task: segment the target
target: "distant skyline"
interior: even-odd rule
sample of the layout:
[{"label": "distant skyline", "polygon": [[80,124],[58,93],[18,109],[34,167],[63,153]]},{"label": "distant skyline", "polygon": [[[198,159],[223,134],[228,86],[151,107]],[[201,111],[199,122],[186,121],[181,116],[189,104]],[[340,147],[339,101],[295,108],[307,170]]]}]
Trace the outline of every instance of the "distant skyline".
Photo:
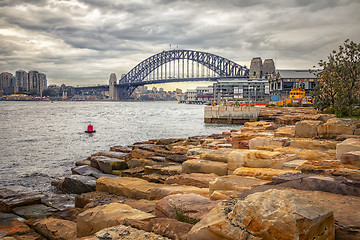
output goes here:
[{"label": "distant skyline", "polygon": [[360,0],[275,0],[271,1],[261,0],[150,0],[105,0],[101,1],[91,0],[0,0],[0,72],[10,72],[14,74],[16,70],[30,71],[34,69],[46,73],[49,84],[63,84],[77,86],[108,84],[109,74],[115,72],[118,78],[148,57],[164,50],[169,50],[171,44],[172,48],[200,50],[216,54],[249,67],[252,57],[271,58],[275,60],[277,69],[308,69],[317,64],[320,59],[326,59],[329,54],[347,39],[360,43]]}]

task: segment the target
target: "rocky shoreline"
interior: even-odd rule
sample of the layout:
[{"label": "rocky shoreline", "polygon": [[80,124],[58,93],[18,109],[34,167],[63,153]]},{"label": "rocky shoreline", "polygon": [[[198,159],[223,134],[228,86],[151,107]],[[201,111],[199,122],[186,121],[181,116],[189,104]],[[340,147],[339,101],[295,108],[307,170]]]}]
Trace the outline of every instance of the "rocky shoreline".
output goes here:
[{"label": "rocky shoreline", "polygon": [[[243,128],[208,136],[197,136],[181,139],[155,139],[126,146],[115,146],[106,151],[95,153],[83,160],[76,162],[71,175],[51,184],[68,195],[37,193],[20,194],[8,189],[0,189],[0,239],[189,239],[360,239],[360,121],[351,119],[338,119],[334,115],[320,114],[310,108],[263,108],[260,115],[261,121],[245,123]],[[75,206],[69,205],[74,198]]]}]

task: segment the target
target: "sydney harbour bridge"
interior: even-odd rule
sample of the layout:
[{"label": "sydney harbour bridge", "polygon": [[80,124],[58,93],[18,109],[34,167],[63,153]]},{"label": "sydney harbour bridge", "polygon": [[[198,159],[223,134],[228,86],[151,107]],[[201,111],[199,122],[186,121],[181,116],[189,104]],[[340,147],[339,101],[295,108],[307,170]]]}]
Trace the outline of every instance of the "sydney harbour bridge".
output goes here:
[{"label": "sydney harbour bridge", "polygon": [[138,86],[163,83],[176,82],[203,81],[214,81],[220,78],[248,78],[249,74],[249,69],[223,57],[206,52],[190,50],[170,50],[158,53],[144,60],[137,65],[126,74],[125,73],[117,83],[116,77],[110,77],[109,88],[110,96],[115,100],[124,100],[129,99],[131,95]]}]

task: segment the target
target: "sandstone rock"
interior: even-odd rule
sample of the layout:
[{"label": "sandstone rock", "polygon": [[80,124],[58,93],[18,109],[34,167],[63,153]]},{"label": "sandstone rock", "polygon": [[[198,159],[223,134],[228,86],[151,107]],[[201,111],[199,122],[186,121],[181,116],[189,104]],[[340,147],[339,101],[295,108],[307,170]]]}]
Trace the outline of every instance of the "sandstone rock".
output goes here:
[{"label": "sandstone rock", "polygon": [[157,165],[149,166],[145,166],[144,170],[144,174],[148,175],[149,174],[169,175],[171,176],[174,175],[180,174],[182,170],[182,166],[181,165],[167,164],[159,164]]},{"label": "sandstone rock", "polygon": [[209,182],[214,180],[219,176],[217,175],[212,173],[210,174],[193,173],[189,174],[183,174],[172,176],[166,179],[165,184],[177,184],[182,185],[193,186],[201,188],[209,188]]},{"label": "sandstone rock", "polygon": [[42,195],[38,193],[28,193],[18,194],[18,193],[8,189],[4,188],[0,189],[0,212],[11,212],[11,208],[12,209],[16,207],[25,206],[35,204],[40,204]]},{"label": "sandstone rock", "polygon": [[14,208],[12,211],[16,214],[26,219],[35,218],[44,218],[52,215],[59,210],[47,206],[42,204],[35,204],[33,205],[23,206]]},{"label": "sandstone rock", "polygon": [[115,170],[112,172],[114,175],[118,175],[122,177],[131,177],[142,178],[143,175],[145,171],[145,168],[143,167],[134,167],[136,168],[132,168],[125,170],[118,170],[120,171]]},{"label": "sandstone rock", "polygon": [[318,134],[319,136],[328,138],[329,137],[335,137],[342,134],[347,134],[352,135],[357,127],[358,121],[351,119],[344,119],[332,118],[327,121],[327,122],[323,124],[318,126]]},{"label": "sandstone rock", "polygon": [[96,190],[99,191],[111,193],[117,195],[123,196],[134,199],[150,199],[150,191],[155,188],[163,185],[155,183],[150,183],[142,179],[137,178],[121,177],[102,177],[97,180],[96,185]]},{"label": "sandstone rock", "polygon": [[98,169],[104,173],[111,174],[112,172],[112,170],[121,170],[126,169],[129,167],[124,159],[114,158],[113,158],[106,156],[93,156],[90,158],[91,164],[91,166]]},{"label": "sandstone rock", "polygon": [[273,178],[273,177],[288,173],[300,173],[300,171],[292,170],[268,169],[270,168],[255,168],[239,167],[241,168],[237,168],[233,173],[234,175],[243,176],[248,176],[253,177],[264,180],[270,180],[270,182]]},{"label": "sandstone rock", "polygon": [[32,230],[25,224],[17,219],[13,215],[15,214],[0,213],[0,239],[5,239],[7,238],[5,237],[26,235],[32,232]]},{"label": "sandstone rock", "polygon": [[124,201],[124,204],[126,204],[135,209],[145,212],[149,213],[153,213],[155,210],[155,208],[157,201],[153,201],[142,199],[134,201]]},{"label": "sandstone rock", "polygon": [[156,217],[163,217],[176,219],[180,217],[179,212],[186,218],[190,221],[194,220],[196,221],[200,220],[215,207],[218,203],[217,201],[213,201],[200,195],[196,194],[176,194],[165,197],[157,202],[155,212]]},{"label": "sandstone rock", "polygon": [[103,173],[99,170],[88,165],[83,165],[71,169],[72,173],[72,174],[76,174],[84,176],[90,176],[96,178],[102,174]]},{"label": "sandstone rock", "polygon": [[268,145],[277,146],[281,147],[286,145],[288,141],[288,138],[269,137],[258,137],[251,139],[249,142],[249,148],[251,149],[255,149],[259,146],[264,146]]},{"label": "sandstone rock", "polygon": [[270,182],[251,177],[246,177],[234,175],[228,175],[226,176],[218,177],[213,181],[209,183],[209,188],[210,196],[214,191],[221,190],[234,190],[238,192],[241,192],[252,188],[255,186],[262,185]]},{"label": "sandstone rock", "polygon": [[191,194],[189,193],[197,194],[201,195],[205,197],[209,197],[209,189],[207,188],[200,188],[192,186],[178,185],[163,185],[152,189],[150,193],[149,199],[152,200],[158,200],[170,195],[179,194]]},{"label": "sandstone rock", "polygon": [[125,204],[119,203],[109,203],[111,204],[96,207],[87,210],[77,216],[77,237],[89,236],[103,229],[121,224],[124,219],[127,218],[131,219],[144,220],[153,218],[154,216],[148,213],[143,212],[133,208]]},{"label": "sandstone rock", "polygon": [[317,136],[317,129],[319,125],[323,123],[322,121],[306,120],[302,120],[304,121],[297,122],[295,125],[295,136],[299,138],[312,138]]},{"label": "sandstone rock", "polygon": [[337,159],[341,160],[341,155],[345,154],[346,153],[356,151],[360,151],[360,139],[347,139],[341,143],[337,144],[336,151],[336,155]]},{"label": "sandstone rock", "polygon": [[182,165],[182,172],[185,173],[203,173],[207,174],[214,173],[220,176],[228,174],[227,173],[227,165],[226,163],[210,161],[206,160],[186,160]]},{"label": "sandstone rock", "polygon": [[284,163],[284,169],[296,169],[300,166],[306,163],[309,160],[303,160],[297,159],[299,160],[295,160],[289,161]]},{"label": "sandstone rock", "polygon": [[155,161],[156,162],[160,162],[161,163],[166,162],[166,158],[165,157],[157,156],[152,156],[154,157],[149,157],[149,159]]},{"label": "sandstone rock", "polygon": [[133,149],[135,150],[131,151],[131,155],[133,158],[137,158],[139,159],[143,158],[147,158],[155,156],[155,153],[154,152],[138,149]]},{"label": "sandstone rock", "polygon": [[108,204],[112,202],[122,202],[128,199],[122,196],[119,196],[105,192],[97,191],[94,192],[90,192],[75,196],[75,207],[78,208],[83,208],[88,204],[94,201],[97,201],[97,205],[101,205]]},{"label": "sandstone rock", "polygon": [[283,156],[281,152],[277,152],[258,150],[234,150],[229,154],[228,165],[228,170],[234,170],[240,167],[263,168],[276,168],[280,169],[283,168],[283,163],[289,160]]},{"label": "sandstone rock", "polygon": [[149,227],[148,225],[149,231],[150,231],[160,235],[165,236],[171,239],[180,240],[186,240],[187,238],[187,234],[191,229],[194,225],[187,223],[178,221],[174,219],[166,218],[154,218],[149,221]]},{"label": "sandstone rock", "polygon": [[104,156],[106,157],[119,159],[126,160],[131,158],[131,155],[128,153],[113,151],[104,151],[96,153],[95,153],[90,156]]},{"label": "sandstone rock", "polygon": [[188,156],[199,155],[209,152],[211,152],[214,150],[203,148],[192,148],[188,150],[186,155]]},{"label": "sandstone rock", "polygon": [[318,120],[319,120],[325,123],[330,119],[332,118],[336,118],[336,115],[334,114],[320,114],[320,116]]},{"label": "sandstone rock", "polygon": [[341,135],[336,136],[336,139],[334,140],[339,141],[343,141],[349,138],[358,138],[359,140],[360,136],[356,135],[341,134]]},{"label": "sandstone rock", "polygon": [[163,237],[154,233],[144,232],[146,231],[136,229],[131,227],[122,225],[120,225],[113,227],[104,229],[98,232],[93,236],[95,237],[87,238],[87,240],[101,240],[105,239],[118,240],[165,240],[170,240],[169,238]]},{"label": "sandstone rock", "polygon": [[130,153],[132,150],[133,149],[127,146],[112,146],[114,147],[110,147],[110,151],[115,151],[117,152]]},{"label": "sandstone rock", "polygon": [[71,193],[79,194],[87,192],[95,191],[96,183],[96,179],[92,177],[88,176],[74,175],[70,175],[72,176],[67,177],[62,181],[58,187],[62,190],[66,192]]},{"label": "sandstone rock", "polygon": [[287,159],[290,160],[288,161],[297,159],[308,160],[331,160],[336,159],[336,151],[331,149],[327,151],[313,149],[309,150],[310,149],[302,149],[290,147],[277,147],[269,146],[267,147],[265,146],[257,149],[261,150],[274,151],[279,152],[288,156],[292,158],[293,159]]},{"label": "sandstone rock", "polygon": [[67,220],[69,221],[76,222],[76,216],[85,210],[81,208],[67,208],[69,209],[62,210],[57,212],[51,216],[51,217],[59,219]]},{"label": "sandstone rock", "polygon": [[301,115],[281,115],[283,116],[279,116],[275,117],[275,120],[276,124],[281,125],[294,125],[296,122],[301,121]]},{"label": "sandstone rock", "polygon": [[258,132],[254,133],[233,133],[231,136],[230,142],[235,149],[248,149],[249,147],[248,145],[250,140],[256,137],[270,137],[274,136],[274,134],[269,132]]},{"label": "sandstone rock", "polygon": [[226,200],[230,198],[230,197],[234,195],[238,195],[239,193],[238,191],[234,190],[216,190],[212,192],[210,196],[210,199],[214,201],[221,200]]},{"label": "sandstone rock", "polygon": [[166,180],[169,176],[169,175],[153,174],[149,174],[147,175],[143,175],[141,178],[149,182],[157,183],[161,183],[164,184]]},{"label": "sandstone rock", "polygon": [[188,235],[188,240],[217,239],[312,239],[320,237],[324,239],[334,239],[335,234],[334,223],[334,216],[332,212],[319,205],[315,205],[307,199],[290,191],[269,190],[261,193],[255,193],[248,196],[243,200],[224,201],[216,207],[204,218],[192,228]]},{"label": "sandstone rock", "polygon": [[44,219],[39,219],[32,221],[28,221],[27,223],[34,229],[39,233],[46,237],[47,239],[68,240],[75,239],[76,237],[76,223],[71,221],[53,218],[46,218]]},{"label": "sandstone rock", "polygon": [[301,138],[296,138],[298,139],[291,139],[290,143],[290,147],[297,148],[305,149],[309,150],[310,149],[319,150],[323,150],[336,149],[336,147],[337,143],[333,141],[321,140]]},{"label": "sandstone rock", "polygon": [[173,162],[182,163],[187,160],[187,156],[183,155],[175,154],[168,156],[166,158],[167,161]]},{"label": "sandstone rock", "polygon": [[356,166],[360,168],[360,151],[354,151],[352,152],[348,152],[340,156],[340,160],[342,164],[348,164]]},{"label": "sandstone rock", "polygon": [[200,155],[200,158],[205,160],[221,162],[227,163],[228,157],[227,157],[228,155],[231,151],[231,149],[217,149],[219,150],[214,150],[211,152],[204,153]]},{"label": "sandstone rock", "polygon": [[283,126],[285,127],[280,127],[275,130],[274,135],[276,137],[295,137],[295,126]]},{"label": "sandstone rock", "polygon": [[261,121],[257,121],[255,122],[245,122],[244,124],[244,128],[248,128],[252,127],[261,128],[265,130],[272,130],[278,127],[277,126],[276,124],[272,122]]},{"label": "sandstone rock", "polygon": [[82,159],[84,160],[80,160],[75,163],[76,166],[82,166],[86,165],[90,166],[91,163],[90,160],[86,159]]}]

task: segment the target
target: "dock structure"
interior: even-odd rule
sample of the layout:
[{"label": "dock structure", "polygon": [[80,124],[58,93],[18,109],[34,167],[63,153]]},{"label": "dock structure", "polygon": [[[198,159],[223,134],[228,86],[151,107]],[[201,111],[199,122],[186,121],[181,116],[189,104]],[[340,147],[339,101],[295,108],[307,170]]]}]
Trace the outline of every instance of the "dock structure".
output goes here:
[{"label": "dock structure", "polygon": [[206,106],[204,110],[204,122],[207,123],[215,123],[238,124],[242,124],[245,122],[249,121],[253,121],[257,119],[259,115],[260,111],[259,107],[237,106]]}]

